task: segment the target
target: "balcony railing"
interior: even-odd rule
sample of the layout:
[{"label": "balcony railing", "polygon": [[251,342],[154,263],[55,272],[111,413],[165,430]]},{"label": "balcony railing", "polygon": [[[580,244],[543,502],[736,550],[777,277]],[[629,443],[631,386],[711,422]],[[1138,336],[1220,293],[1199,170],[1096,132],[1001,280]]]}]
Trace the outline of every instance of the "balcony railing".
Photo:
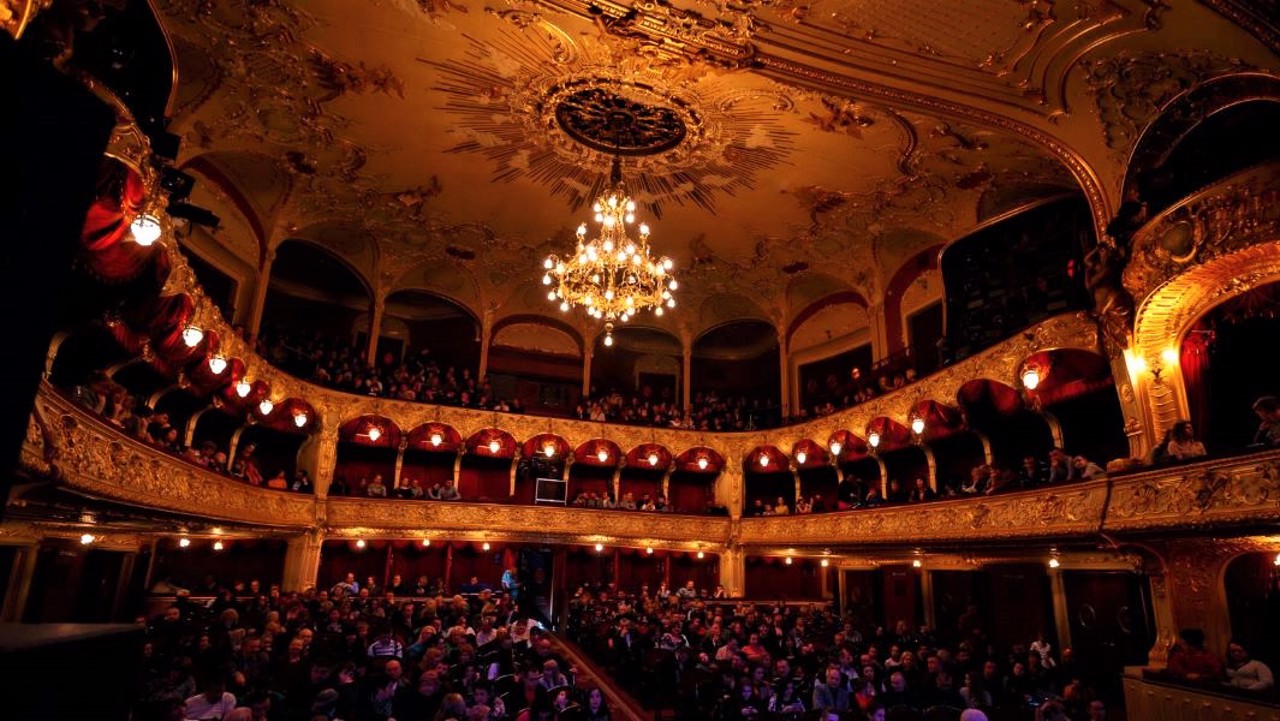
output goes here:
[{"label": "balcony railing", "polygon": [[[425,532],[586,543],[645,544],[735,543],[748,546],[861,545],[1085,537],[1101,532],[1118,533],[1209,527],[1249,527],[1280,522],[1280,449],[1150,470],[1107,479],[988,497],[812,515],[739,519],[536,506],[346,498],[325,498],[253,487],[201,468],[134,440],[46,386],[39,394],[22,451],[22,465],[31,475],[53,478],[86,495],[195,517],[275,528],[324,529],[333,535],[411,537]],[[727,477],[727,483],[743,484],[741,475]],[[723,491],[741,497],[741,485]]]}]

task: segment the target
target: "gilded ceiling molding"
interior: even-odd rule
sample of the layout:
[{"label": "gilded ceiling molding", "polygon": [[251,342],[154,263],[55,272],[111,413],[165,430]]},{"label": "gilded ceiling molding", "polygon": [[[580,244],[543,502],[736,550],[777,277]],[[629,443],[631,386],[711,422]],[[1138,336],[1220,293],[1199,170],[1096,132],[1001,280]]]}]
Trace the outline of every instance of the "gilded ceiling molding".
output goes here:
[{"label": "gilded ceiling molding", "polygon": [[1276,14],[1276,6],[1273,0],[1199,0],[1204,4],[1243,28],[1261,41],[1275,53],[1280,54],[1280,19]]}]

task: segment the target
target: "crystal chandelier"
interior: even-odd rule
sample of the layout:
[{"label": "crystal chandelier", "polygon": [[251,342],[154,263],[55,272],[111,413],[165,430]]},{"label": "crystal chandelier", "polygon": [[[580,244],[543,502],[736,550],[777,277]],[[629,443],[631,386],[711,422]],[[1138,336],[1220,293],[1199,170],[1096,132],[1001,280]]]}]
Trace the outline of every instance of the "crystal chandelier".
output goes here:
[{"label": "crystal chandelier", "polygon": [[597,236],[588,240],[586,223],[578,226],[576,250],[572,256],[562,258],[553,254],[545,258],[543,284],[551,287],[547,298],[553,302],[559,301],[561,311],[567,312],[574,306],[584,306],[589,315],[605,321],[605,346],[611,346],[614,321],[626,323],[639,312],[651,309],[656,316],[664,315],[664,308],[675,308],[673,293],[679,285],[669,272],[674,263],[668,257],[652,258],[648,244],[649,226],[643,222],[638,225],[638,236],[634,239],[627,234],[627,225],[635,223],[636,202],[626,195],[622,182],[619,157],[614,157],[611,173],[611,187],[594,202],[593,207],[595,221],[601,225]]}]

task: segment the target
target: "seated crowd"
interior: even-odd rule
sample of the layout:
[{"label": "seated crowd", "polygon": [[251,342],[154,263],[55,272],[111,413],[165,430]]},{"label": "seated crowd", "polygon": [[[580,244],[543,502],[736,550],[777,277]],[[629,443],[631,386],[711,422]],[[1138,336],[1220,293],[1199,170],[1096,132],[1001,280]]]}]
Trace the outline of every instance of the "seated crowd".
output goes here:
[{"label": "seated crowd", "polygon": [[792,418],[791,422],[802,422],[810,419],[823,417],[868,401],[917,381],[918,374],[909,354],[879,362],[871,373],[865,375],[860,367],[854,366],[850,371],[848,381],[843,381],[834,374],[829,374],[822,385],[814,378],[804,384],[803,395],[805,401]]},{"label": "seated crowd", "polygon": [[574,410],[574,417],[581,420],[719,432],[741,431],[775,427],[780,425],[780,410],[775,401],[759,398],[749,399],[744,396],[723,396],[715,390],[694,394],[688,412],[682,412],[679,406],[671,397],[671,389],[664,388],[656,393],[648,386],[643,386],[637,394],[626,397],[617,388],[604,395],[593,387],[591,394],[582,398]]},{"label": "seated crowd", "polygon": [[1032,719],[1051,721],[1101,721],[1107,706],[1097,695],[1093,670],[1076,663],[1070,648],[1058,655],[1044,638],[998,651],[975,623],[946,636],[899,622],[894,630],[857,624],[852,614],[840,615],[825,604],[789,605],[718,601],[696,593],[650,594],[647,585],[637,594],[610,588],[580,589],[571,604],[568,633],[591,657],[640,698],[662,708],[675,709],[677,719],[812,719],[850,721],[893,719]]},{"label": "seated crowd", "polygon": [[265,473],[256,454],[256,443],[247,442],[237,448],[234,459],[229,461],[227,450],[211,440],[186,445],[182,430],[172,425],[168,412],[154,410],[142,403],[124,388],[104,375],[90,384],[73,388],[73,398],[134,439],[151,445],[207,470],[240,480],[254,486],[305,493],[313,493],[313,484],[306,470],[299,469],[290,474],[286,468],[273,468]]},{"label": "seated crowd", "polygon": [[430,488],[426,488],[426,483],[409,476],[401,478],[399,485],[393,488],[386,482],[381,474],[374,473],[372,478],[362,477],[352,484],[341,474],[336,475],[329,491],[329,495],[380,498],[391,498],[407,500],[443,500],[448,501],[461,500],[462,497],[452,478],[431,484]]},{"label": "seated crowd", "polygon": [[576,668],[566,661],[537,622],[525,617],[510,592],[495,592],[472,579],[472,595],[437,595],[412,600],[399,594],[421,596],[441,590],[420,579],[417,586],[403,585],[396,575],[387,589],[360,584],[352,573],[329,589],[283,594],[277,585],[265,590],[257,581],[218,590],[211,604],[198,603],[181,591],[175,603],[147,623],[141,698],[133,718],[172,721],[388,721],[499,721],[506,719],[536,721],[608,721],[612,716],[601,690],[575,683]]}]

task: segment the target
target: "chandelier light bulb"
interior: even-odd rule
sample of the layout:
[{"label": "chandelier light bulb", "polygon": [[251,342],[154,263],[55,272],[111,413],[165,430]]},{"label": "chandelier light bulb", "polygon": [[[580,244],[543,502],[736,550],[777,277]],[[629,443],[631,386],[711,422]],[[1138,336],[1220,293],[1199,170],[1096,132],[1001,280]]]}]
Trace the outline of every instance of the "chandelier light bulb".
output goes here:
[{"label": "chandelier light bulb", "polygon": [[549,291],[547,297],[549,301],[555,301],[557,297],[557,293],[554,291]]},{"label": "chandelier light bulb", "polygon": [[637,207],[636,203],[632,200],[628,199],[626,203],[626,210],[629,212],[634,212]]},{"label": "chandelier light bulb", "polygon": [[924,418],[917,416],[911,420],[911,430],[917,435],[922,434],[925,429],[926,423]]},{"label": "chandelier light bulb", "polygon": [[203,330],[193,325],[187,325],[182,332],[182,337],[185,345],[190,348],[194,348],[203,340],[204,336]]},{"label": "chandelier light bulb", "polygon": [[709,464],[708,459],[704,457],[698,459],[697,464],[700,470],[706,470]]},{"label": "chandelier light bulb", "polygon": [[663,258],[662,265],[665,270],[671,270],[673,266],[673,261],[669,258]]},{"label": "chandelier light bulb", "polygon": [[671,298],[667,300],[667,307],[672,309],[676,307],[676,302],[674,298]]},{"label": "chandelier light bulb", "polygon": [[152,245],[160,238],[162,231],[159,219],[151,213],[141,213],[133,219],[130,225],[130,231],[134,242],[143,247],[148,247]]},{"label": "chandelier light bulb", "polygon": [[648,236],[650,232],[649,226],[645,223],[641,223],[639,226],[639,231],[642,236]]},{"label": "chandelier light bulb", "polygon": [[545,285],[551,285],[552,279],[549,274],[544,274],[541,282]]},{"label": "chandelier light bulb", "polygon": [[804,464],[807,460],[807,453],[804,451],[799,451],[796,455],[796,459],[799,464]]},{"label": "chandelier light bulb", "polygon": [[437,447],[441,445],[443,439],[440,433],[433,433],[430,437],[430,442],[433,447]]},{"label": "chandelier light bulb", "polygon": [[570,306],[568,302],[564,301],[559,305],[561,312],[566,312],[569,310]]},{"label": "chandelier light bulb", "polygon": [[676,280],[672,279],[668,284],[669,290],[673,291],[678,288],[678,284]]},{"label": "chandelier light bulb", "polygon": [[252,388],[251,384],[246,380],[241,379],[235,386],[235,393],[241,398],[246,398],[249,394]]},{"label": "chandelier light bulb", "polygon": [[598,450],[597,457],[599,462],[604,463],[608,461],[609,455],[608,451],[604,449]]},{"label": "chandelier light bulb", "polygon": [[657,466],[659,462],[659,456],[656,452],[648,454],[648,461],[651,466]]},{"label": "chandelier light bulb", "polygon": [[377,442],[382,435],[382,432],[380,428],[376,426],[372,426],[367,430],[367,435],[371,442]]},{"label": "chandelier light bulb", "polygon": [[488,448],[491,454],[497,454],[502,446],[498,440],[493,440],[489,443]]},{"label": "chandelier light bulb", "polygon": [[1172,347],[1167,347],[1161,351],[1161,358],[1164,364],[1167,366],[1177,365],[1180,360],[1180,355],[1177,349]]},{"label": "chandelier light bulb", "polygon": [[842,449],[842,445],[839,441],[834,441],[830,443],[830,450],[833,455],[838,456]]},{"label": "chandelier light bulb", "polygon": [[876,448],[879,446],[881,439],[880,433],[877,431],[873,431],[868,434],[867,442],[872,448]]},{"label": "chandelier light bulb", "polygon": [[259,409],[262,415],[269,415],[274,408],[274,403],[269,399],[263,399],[259,404]]},{"label": "chandelier light bulb", "polygon": [[548,256],[544,261],[544,268],[549,270],[554,267],[554,261],[552,257]]},{"label": "chandelier light bulb", "polygon": [[664,310],[661,306],[654,308],[654,312],[655,316],[659,316],[660,317],[664,315]]},{"label": "chandelier light bulb", "polygon": [[294,423],[296,427],[303,428],[309,420],[307,412],[301,411],[294,414]]},{"label": "chandelier light bulb", "polygon": [[227,360],[221,355],[213,355],[208,360],[208,364],[211,372],[219,376],[227,367]]},{"label": "chandelier light bulb", "polygon": [[607,347],[613,346],[613,338],[611,334],[606,334],[605,339],[604,337],[603,344]]}]

